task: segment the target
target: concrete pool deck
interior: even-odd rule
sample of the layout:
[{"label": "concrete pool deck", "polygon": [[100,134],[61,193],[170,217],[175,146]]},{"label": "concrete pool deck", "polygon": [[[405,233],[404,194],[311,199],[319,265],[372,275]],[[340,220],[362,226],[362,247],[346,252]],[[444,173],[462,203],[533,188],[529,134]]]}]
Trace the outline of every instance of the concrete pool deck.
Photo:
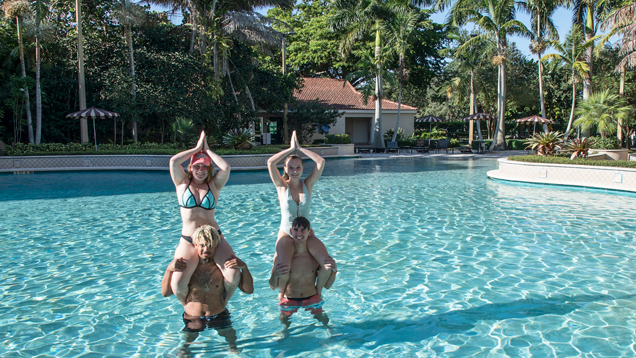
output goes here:
[{"label": "concrete pool deck", "polygon": [[[154,171],[167,171],[171,155],[68,155],[66,156],[8,156],[0,157],[0,173],[11,174],[32,174],[36,172],[69,171],[133,170]],[[373,153],[340,155],[337,148],[323,148],[311,149],[327,159],[367,158],[414,157],[437,157],[462,159],[479,158],[489,158],[493,159],[525,154],[527,151],[506,151],[483,154],[435,153]],[[267,170],[267,159],[273,154],[257,154],[255,155],[232,155],[222,156],[231,166],[233,171],[250,171]]]}]

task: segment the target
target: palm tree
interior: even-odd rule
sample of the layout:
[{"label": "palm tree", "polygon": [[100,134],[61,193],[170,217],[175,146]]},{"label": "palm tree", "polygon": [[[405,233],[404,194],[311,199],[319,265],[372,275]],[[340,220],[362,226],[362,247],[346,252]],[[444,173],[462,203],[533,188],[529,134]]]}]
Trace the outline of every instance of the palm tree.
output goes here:
[{"label": "palm tree", "polygon": [[564,141],[566,141],[572,128],[577,94],[576,89],[577,75],[583,78],[589,71],[589,66],[583,59],[586,49],[594,45],[595,37],[589,41],[583,42],[583,34],[581,33],[580,26],[575,24],[567,35],[566,40],[562,44],[557,41],[552,41],[551,46],[555,48],[558,52],[543,56],[541,60],[544,61],[552,59],[565,63],[571,70],[572,96],[572,103],[571,112],[567,128],[564,134]]},{"label": "palm tree", "polygon": [[[557,31],[550,17],[556,9],[557,5],[564,1],[558,0],[527,0],[524,2],[520,3],[521,7],[527,11],[531,16],[533,34],[530,49],[532,53],[537,55],[538,61],[538,66],[540,101],[540,105],[542,117],[546,118],[546,114],[543,89],[542,63],[541,58],[550,40],[558,40],[559,36]],[[548,132],[547,124],[543,124],[544,132]]]},{"label": "palm tree", "polygon": [[[579,28],[585,36],[585,43],[595,38],[598,28],[598,24],[597,20],[612,4],[613,0],[567,0],[568,4],[573,6],[574,10],[573,23],[581,25]],[[583,99],[587,100],[592,93],[593,89],[593,85],[592,81],[593,75],[593,66],[594,44],[586,49],[585,59],[589,68],[583,79]]]},{"label": "palm tree", "polygon": [[393,133],[392,142],[396,141],[398,130],[401,110],[402,90],[402,82],[407,79],[408,75],[406,72],[405,59],[407,51],[412,47],[409,39],[415,30],[423,26],[430,27],[431,23],[422,19],[420,12],[410,7],[401,6],[396,8],[394,17],[388,21],[384,23],[383,29],[387,35],[387,45],[390,51],[395,53],[398,57],[398,110],[395,128]]},{"label": "palm tree", "polygon": [[[459,32],[456,28],[449,31],[447,38],[458,43],[458,47],[441,50],[441,54],[453,57],[458,65],[458,70],[462,73],[468,72],[469,76],[469,86],[470,90],[469,105],[469,116],[477,112],[475,77],[475,72],[478,66],[482,64],[487,54],[492,50],[488,48],[490,44],[489,42],[480,42],[481,38],[474,34],[469,35],[466,31]],[[469,122],[469,144],[472,145],[473,137],[473,121]],[[480,122],[478,119],[477,124],[478,137],[481,142],[482,138],[480,127]],[[453,80],[455,84],[453,87],[458,87],[462,80],[461,77]]]},{"label": "palm tree", "polygon": [[588,99],[579,104],[575,112],[578,117],[574,124],[576,126],[580,126],[583,131],[592,127],[596,127],[602,138],[605,138],[616,131],[616,125],[629,116],[632,110],[631,106],[626,105],[625,101],[616,94],[610,94],[609,89],[602,91],[593,93]]},{"label": "palm tree", "polygon": [[[8,1],[3,4],[3,9],[7,18],[15,18],[16,22],[17,34],[19,49],[19,53],[22,77],[26,78],[25,64],[20,22],[21,18],[30,14],[28,3],[23,0],[18,0],[14,1]],[[27,86],[24,90],[27,123],[27,127],[29,139],[29,143],[34,144],[34,137],[31,114],[29,90]]]},{"label": "palm tree", "polygon": [[44,2],[43,0],[36,0],[34,4],[34,15],[33,30],[36,42],[35,50],[36,56],[36,82],[35,80],[36,87],[35,91],[36,101],[36,120],[35,145],[40,144],[41,140],[42,112],[41,89],[40,78],[41,70],[40,72],[41,62],[41,48],[42,42],[50,33],[51,29],[46,18],[49,12],[48,6]]},{"label": "palm tree", "polygon": [[611,29],[611,33],[606,36],[609,37],[617,34],[622,35],[622,42],[619,54],[624,57],[618,65],[617,70],[627,67],[631,68],[636,67],[636,2],[630,1],[625,1],[624,6],[617,8],[610,13],[601,25],[601,30],[606,30]]},{"label": "palm tree", "polygon": [[484,33],[475,37],[482,41],[490,40],[496,44],[497,54],[493,59],[493,63],[498,67],[498,99],[497,104],[498,112],[496,129],[490,149],[505,149],[505,110],[506,88],[506,65],[507,35],[516,34],[529,37],[530,32],[523,23],[515,19],[515,0],[458,0],[451,9],[450,23],[456,27],[470,22],[482,29]]},{"label": "palm tree", "polygon": [[[610,30],[609,33],[599,42],[603,43],[616,34],[622,35],[621,45],[619,55],[624,56],[620,63],[616,67],[615,72],[620,73],[620,82],[619,93],[622,98],[624,96],[626,67],[635,68],[636,66],[636,3],[632,1],[625,1],[624,6],[614,9],[601,24],[601,29],[605,31]],[[619,139],[621,143],[623,139],[621,130],[619,133]],[[619,126],[622,126],[622,122],[619,122]],[[629,140],[627,143],[629,149]]]},{"label": "palm tree", "polygon": [[[145,10],[140,6],[135,4],[131,4],[129,0],[125,0],[122,4],[114,10],[113,15],[124,28],[125,34],[125,40],[129,50],[129,59],[132,83],[131,88],[131,92],[133,104],[136,98],[135,66],[134,59],[134,52],[131,27],[133,26],[140,25],[144,20],[146,16]],[[135,118],[132,119],[133,131],[133,139],[136,143],[138,139],[138,133],[137,122]]]},{"label": "palm tree", "polygon": [[335,0],[332,4],[334,11],[329,21],[331,29],[337,31],[344,30],[345,35],[341,42],[341,51],[345,57],[349,53],[355,42],[372,33],[375,35],[375,41],[374,62],[377,69],[375,83],[375,113],[373,127],[371,134],[371,141],[373,146],[379,148],[384,148],[381,116],[382,112],[383,89],[382,68],[383,63],[382,52],[382,30],[383,24],[387,19],[391,18],[391,14],[394,9],[393,4],[386,0]]}]

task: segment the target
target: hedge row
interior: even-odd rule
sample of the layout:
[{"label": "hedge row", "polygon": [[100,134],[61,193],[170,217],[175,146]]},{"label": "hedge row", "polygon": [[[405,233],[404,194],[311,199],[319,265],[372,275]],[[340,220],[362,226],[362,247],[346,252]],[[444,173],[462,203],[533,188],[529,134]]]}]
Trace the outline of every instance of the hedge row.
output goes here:
[{"label": "hedge row", "polygon": [[[50,143],[35,145],[18,143],[14,148],[8,147],[5,151],[4,155],[11,156],[31,156],[54,155],[173,155],[184,150],[177,144],[140,143],[125,145],[101,144],[97,146],[98,150],[95,152],[95,146],[90,144],[68,143],[70,144]],[[222,148],[214,149],[215,153],[222,155],[263,154],[270,154],[279,152],[282,149],[289,147],[285,145],[270,145],[266,146],[256,146],[249,150],[238,150]]]},{"label": "hedge row", "polygon": [[[525,140],[517,139],[506,139],[506,143],[508,151],[509,150],[523,150],[526,148],[527,144],[525,144]],[[487,139],[483,141],[486,148],[490,147],[491,143],[492,143],[492,139]],[[476,141],[473,141],[472,146],[473,151],[478,149],[478,144],[480,144]]]},{"label": "hedge row", "polygon": [[536,155],[528,155],[524,156],[513,156],[508,158],[509,160],[525,162],[537,163],[560,164],[583,165],[595,166],[612,167],[636,168],[636,161],[625,161],[603,160],[593,160],[578,158],[571,160],[567,157],[561,156],[550,156],[548,157]]}]

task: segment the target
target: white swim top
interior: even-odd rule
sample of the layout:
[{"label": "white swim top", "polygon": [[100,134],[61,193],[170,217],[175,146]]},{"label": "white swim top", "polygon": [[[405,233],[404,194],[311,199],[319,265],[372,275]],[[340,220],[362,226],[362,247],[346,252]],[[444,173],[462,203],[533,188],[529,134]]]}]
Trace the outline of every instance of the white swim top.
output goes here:
[{"label": "white swim top", "polygon": [[293,199],[288,185],[286,189],[286,194],[284,199],[280,200],[281,216],[281,221],[280,230],[288,234],[289,234],[292,227],[292,223],[294,219],[300,216],[304,217],[311,221],[309,216],[310,212],[311,198],[303,180],[302,182],[303,194],[301,202],[297,204]]}]

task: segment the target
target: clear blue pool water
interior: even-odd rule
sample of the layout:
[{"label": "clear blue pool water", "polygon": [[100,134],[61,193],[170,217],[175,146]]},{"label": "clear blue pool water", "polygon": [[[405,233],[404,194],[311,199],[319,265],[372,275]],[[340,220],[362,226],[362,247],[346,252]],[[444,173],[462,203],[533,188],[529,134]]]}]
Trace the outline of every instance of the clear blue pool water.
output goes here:
[{"label": "clear blue pool water", "polygon": [[[313,192],[313,226],[339,264],[338,280],[325,295],[325,310],[331,319],[329,331],[304,312],[293,316],[290,336],[280,342],[277,332],[281,330],[274,292],[267,287],[279,214],[274,188],[266,173],[234,173],[221,194],[216,216],[231,246],[250,267],[256,283],[254,295],[236,294],[229,306],[242,357],[466,357],[470,356],[609,357],[636,356],[636,225],[634,221],[635,196],[561,188],[514,185],[486,180],[486,172],[497,167],[496,161],[487,159],[465,160],[408,158],[396,159],[328,161],[326,172]],[[180,225],[176,196],[167,172],[98,172],[0,176],[0,355],[73,357],[224,356],[229,353],[227,342],[214,331],[205,331],[186,349],[180,307],[175,298],[164,299],[159,292],[160,279],[178,241]]]}]

